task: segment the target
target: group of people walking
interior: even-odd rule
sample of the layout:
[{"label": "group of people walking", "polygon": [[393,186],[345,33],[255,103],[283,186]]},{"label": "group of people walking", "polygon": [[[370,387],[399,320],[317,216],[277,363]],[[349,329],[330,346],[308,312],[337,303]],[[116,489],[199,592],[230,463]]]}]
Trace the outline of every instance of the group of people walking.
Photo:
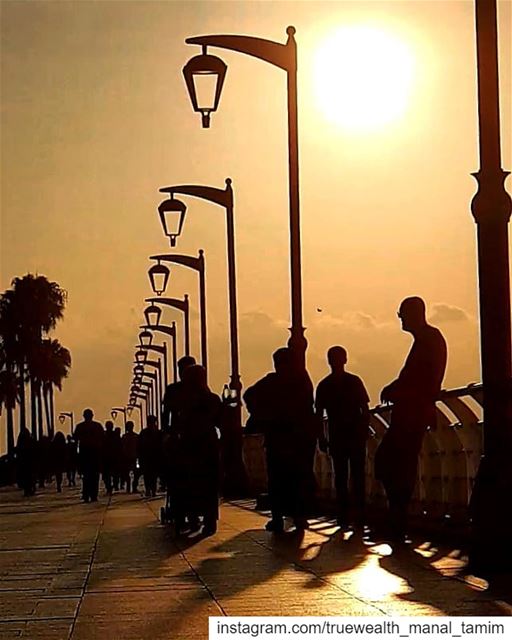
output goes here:
[{"label": "group of people walking", "polygon": [[[335,346],[328,349],[327,358],[332,372],[318,384],[316,392],[306,371],[289,348],[278,349],[273,355],[275,371],[267,375],[246,391],[244,397],[250,416],[248,427],[250,431],[264,433],[270,504],[272,516],[266,526],[267,530],[279,532],[284,530],[284,516],[292,517],[296,528],[301,531],[307,524],[306,516],[310,511],[314,485],[313,464],[316,445],[331,455],[335,474],[338,524],[344,528],[350,524],[361,531],[366,521],[365,510],[366,449],[370,418],[368,394],[361,379],[345,370],[348,354],[342,346]],[[435,402],[439,394],[447,362],[446,343],[439,330],[427,323],[425,303],[420,297],[409,297],[402,302],[398,314],[404,331],[410,332],[415,340],[404,365],[397,378],[381,391],[381,401],[392,403],[390,426],[378,448],[375,461],[375,476],[383,485],[389,505],[389,536],[396,542],[403,541],[406,531],[408,510],[416,482],[418,460],[425,431],[436,424]],[[326,420],[328,427],[326,434],[322,429]],[[349,492],[349,477],[352,487]]]},{"label": "group of people walking", "polygon": [[[166,511],[178,530],[202,531],[208,536],[217,530],[220,478],[220,442],[224,420],[224,406],[220,397],[209,390],[205,369],[188,355],[178,361],[179,380],[167,386],[162,405],[162,430],[158,429],[156,416],[150,416],[140,434],[135,434],[132,421],[127,421],[124,435],[108,420],[104,427],[93,419],[93,410],[86,409],[71,438],[57,432],[52,441],[34,442],[28,430],[20,432],[17,449],[20,483],[26,495],[33,494],[38,474],[41,482],[53,474],[60,492],[63,474],[67,473],[69,484],[74,484],[77,470],[82,476],[82,498],[84,502],[97,502],[101,473],[107,495],[118,489],[136,493],[141,474],[144,478],[145,496],[156,496],[158,480],[167,491]],[[291,517],[297,530],[304,530],[311,512],[315,490],[313,466],[317,446],[332,457],[337,497],[337,521],[340,526],[362,530],[366,522],[365,506],[366,448],[370,422],[369,397],[362,379],[347,371],[348,353],[342,346],[333,346],[326,353],[331,372],[315,387],[293,349],[282,347],[273,354],[274,370],[246,390],[243,397],[250,415],[245,432],[264,433],[271,515],[266,529],[278,533],[284,531],[284,517]],[[427,427],[436,427],[435,402],[440,391],[447,360],[446,343],[439,330],[427,323],[425,304],[421,298],[411,296],[402,302],[398,313],[403,330],[413,334],[413,345],[398,378],[382,389],[380,401],[392,403],[390,426],[378,448],[375,459],[375,477],[382,482],[389,504],[389,533],[395,541],[403,540],[407,525],[407,514],[416,479],[418,458]]]}]

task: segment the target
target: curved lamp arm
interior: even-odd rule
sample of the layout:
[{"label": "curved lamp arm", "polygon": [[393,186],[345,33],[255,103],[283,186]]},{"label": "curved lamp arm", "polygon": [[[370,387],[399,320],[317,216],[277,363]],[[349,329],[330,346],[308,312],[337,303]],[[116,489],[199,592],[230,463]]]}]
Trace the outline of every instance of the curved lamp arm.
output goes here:
[{"label": "curved lamp arm", "polygon": [[151,327],[147,326],[143,326],[140,328],[147,328],[152,330],[153,331],[160,331],[160,332],[173,337],[176,337],[176,331],[175,327],[169,327],[165,325],[157,325]]},{"label": "curved lamp arm", "polygon": [[[179,254],[165,254],[150,256],[150,260],[157,260],[165,262],[180,264],[184,266],[200,272],[204,267],[204,252],[201,248],[199,251],[199,257],[190,256]],[[161,302],[164,300],[170,300],[165,298],[156,298],[152,301]],[[150,299],[145,301],[151,301]]]},{"label": "curved lamp arm", "polygon": [[279,43],[269,40],[252,36],[232,35],[213,35],[192,37],[185,40],[186,44],[192,44],[204,46],[212,46],[235,51],[249,55],[263,60],[289,72],[295,70],[296,66],[296,45],[294,37],[295,29],[292,25],[287,28],[288,39],[286,44]]},{"label": "curved lamp arm", "polygon": [[165,347],[156,345],[147,345],[149,346],[138,345],[141,349],[146,350],[150,350],[156,352],[160,354],[164,354],[166,350]]},{"label": "curved lamp arm", "polygon": [[226,208],[233,207],[233,191],[231,186],[232,182],[230,178],[226,178],[226,187],[224,190],[214,187],[199,185],[183,185],[164,187],[160,188],[159,192],[173,194],[186,195],[202,199]]},{"label": "curved lamp arm", "polygon": [[[185,313],[188,309],[189,304],[188,300],[188,296],[185,294],[184,300],[172,298],[149,298],[145,299],[145,302],[160,304],[171,307],[176,308]],[[154,327],[147,325],[148,329],[153,330]]]}]

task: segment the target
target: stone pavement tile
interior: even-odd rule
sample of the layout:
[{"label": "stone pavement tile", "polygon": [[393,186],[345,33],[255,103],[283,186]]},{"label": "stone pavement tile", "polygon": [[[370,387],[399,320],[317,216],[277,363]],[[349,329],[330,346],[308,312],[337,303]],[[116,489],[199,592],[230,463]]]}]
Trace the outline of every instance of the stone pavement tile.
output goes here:
[{"label": "stone pavement tile", "polygon": [[16,638],[19,638],[25,627],[25,624],[22,622],[0,622],[0,639],[4,640]]},{"label": "stone pavement tile", "polygon": [[43,640],[68,640],[72,627],[72,621],[42,620],[38,621],[28,622],[21,634],[21,637],[30,640],[34,640],[38,639]]},{"label": "stone pavement tile", "polygon": [[46,597],[38,601],[34,613],[34,617],[41,618],[74,618],[78,609],[80,598],[76,597],[58,598],[60,597]]},{"label": "stone pavement tile", "polygon": [[141,596],[141,592],[122,592],[93,594],[87,593],[82,600],[80,607],[80,617],[112,616],[127,615],[131,612],[137,612],[143,603],[144,614],[149,614],[166,612],[178,615],[189,608],[193,609],[197,606],[202,606],[211,602],[211,598],[206,589],[203,587],[192,592],[169,590],[153,590],[150,596]]}]

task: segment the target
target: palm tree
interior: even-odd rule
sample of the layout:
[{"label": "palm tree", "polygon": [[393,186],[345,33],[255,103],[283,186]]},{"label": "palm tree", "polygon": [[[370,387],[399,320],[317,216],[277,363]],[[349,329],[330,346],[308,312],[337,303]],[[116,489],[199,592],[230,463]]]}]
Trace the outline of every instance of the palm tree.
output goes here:
[{"label": "palm tree", "polygon": [[7,418],[6,422],[7,428],[7,455],[12,456],[15,444],[14,429],[14,411],[18,397],[18,382],[16,374],[8,367],[4,366],[0,371],[0,415],[3,407],[5,407],[7,414]]},{"label": "palm tree", "polygon": [[31,419],[32,435],[36,437],[36,426],[39,422],[39,432],[42,433],[42,411],[37,380],[33,375],[30,367],[33,363],[34,357],[45,334],[55,327],[58,320],[62,318],[67,294],[56,282],[49,281],[45,276],[27,274],[20,278],[15,278],[12,282],[12,290],[5,293],[10,300],[13,310],[13,322],[19,347],[17,365],[20,384],[20,427],[24,426],[25,419],[24,410],[24,388],[27,372],[30,380],[31,392]]},{"label": "palm tree", "polygon": [[39,411],[39,433],[42,434],[41,393],[44,400],[48,436],[52,436],[54,431],[53,389],[55,385],[61,391],[63,379],[67,377],[71,364],[71,356],[69,350],[64,347],[55,339],[44,339],[33,351],[31,355],[30,368],[33,383],[38,397]]}]

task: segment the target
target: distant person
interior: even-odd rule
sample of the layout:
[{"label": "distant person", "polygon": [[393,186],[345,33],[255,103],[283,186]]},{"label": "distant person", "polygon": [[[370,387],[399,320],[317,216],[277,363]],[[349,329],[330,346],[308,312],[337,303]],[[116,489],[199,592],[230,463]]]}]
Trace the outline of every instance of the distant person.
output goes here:
[{"label": "distant person", "polygon": [[[131,420],[126,423],[125,433],[121,439],[122,469],[122,481],[126,486],[127,493],[131,492],[136,493],[138,485],[138,479],[139,471],[137,467],[138,436],[134,431],[134,425]],[[130,476],[133,475],[133,483]]]},{"label": "distant person", "polygon": [[29,430],[23,427],[18,436],[15,454],[16,454],[17,471],[18,485],[23,491],[25,497],[33,496],[36,491],[37,459],[37,449],[36,444]]},{"label": "distant person", "polygon": [[195,358],[191,356],[184,356],[179,359],[177,364],[178,370],[179,380],[168,385],[165,391],[162,403],[162,428],[164,432],[168,432],[172,427],[172,423],[177,410],[176,403],[179,392],[183,384],[183,375],[186,368],[196,364]]},{"label": "distant person", "polygon": [[67,461],[67,468],[66,473],[67,475],[68,487],[75,486],[76,482],[75,478],[76,476],[78,464],[78,459],[77,444],[75,440],[71,434],[66,437],[67,455],[66,457]]},{"label": "distant person", "polygon": [[62,485],[63,473],[65,472],[68,465],[67,458],[68,451],[64,434],[58,430],[52,439],[50,447],[51,471],[55,476],[56,488],[59,493],[62,491]]},{"label": "distant person", "polygon": [[112,476],[112,486],[113,490],[118,491],[120,487],[121,478],[122,470],[122,456],[121,433],[121,427],[114,427],[113,451]]},{"label": "distant person", "polygon": [[138,439],[138,457],[140,462],[141,472],[144,478],[145,497],[156,497],[157,480],[160,470],[162,455],[162,435],[158,428],[157,417],[150,414],[147,418],[147,426],[141,432]]},{"label": "distant person", "polygon": [[272,517],[265,527],[268,531],[280,532],[284,530],[284,515],[292,516],[297,530],[302,530],[308,526],[306,516],[311,502],[314,485],[313,466],[317,435],[316,421],[313,409],[313,386],[305,369],[297,364],[291,349],[285,347],[277,350],[273,355],[275,371],[270,373],[246,390],[244,397],[249,413],[264,434],[267,464],[268,488]]},{"label": "distant person", "polygon": [[86,409],[83,413],[84,420],[76,426],[75,433],[75,439],[77,440],[79,449],[79,463],[82,476],[82,498],[85,503],[92,502],[96,502],[98,498],[99,482],[99,476],[101,467],[104,441],[104,430],[101,424],[93,420],[94,415],[92,409]]},{"label": "distant person", "polygon": [[45,435],[43,435],[35,442],[37,451],[37,471],[39,488],[44,488],[47,481],[50,481],[51,477],[51,441],[49,437]]},{"label": "distant person", "polygon": [[219,439],[216,428],[221,429],[222,411],[222,402],[219,396],[211,392],[207,383],[206,370],[201,365],[190,365],[183,369],[182,384],[175,398],[172,429],[166,442],[166,450],[170,453],[168,487],[172,507],[176,516],[177,530],[182,526],[186,516],[191,532],[200,528],[199,517],[203,517],[203,535],[212,535],[217,531],[219,488]]},{"label": "distant person", "polygon": [[105,423],[105,429],[103,447],[102,473],[106,494],[110,496],[113,492],[113,479],[115,463],[116,446],[114,428],[114,424],[112,420],[107,420]]},{"label": "distant person", "polygon": [[[366,445],[369,425],[369,398],[363,382],[359,377],[346,371],[347,353],[342,346],[332,346],[326,354],[332,372],[320,382],[316,391],[315,408],[320,421],[326,411],[328,423],[328,450],[333,460],[337,501],[337,522],[343,528],[350,524],[349,493],[348,483],[350,470],[356,527],[360,529],[364,526]],[[326,443],[321,442],[321,448],[326,448]]]},{"label": "distant person", "polygon": [[388,500],[391,532],[392,540],[398,543],[403,542],[406,533],[408,509],[416,481],[418,460],[424,435],[428,427],[436,428],[436,414],[435,403],[440,391],[446,367],[447,357],[446,343],[440,331],[427,323],[425,303],[420,297],[408,297],[401,303],[398,313],[403,330],[412,334],[414,341],[405,363],[397,379],[385,387],[381,392],[381,401],[393,403],[390,425],[377,451],[375,461],[375,476],[383,483]]}]

